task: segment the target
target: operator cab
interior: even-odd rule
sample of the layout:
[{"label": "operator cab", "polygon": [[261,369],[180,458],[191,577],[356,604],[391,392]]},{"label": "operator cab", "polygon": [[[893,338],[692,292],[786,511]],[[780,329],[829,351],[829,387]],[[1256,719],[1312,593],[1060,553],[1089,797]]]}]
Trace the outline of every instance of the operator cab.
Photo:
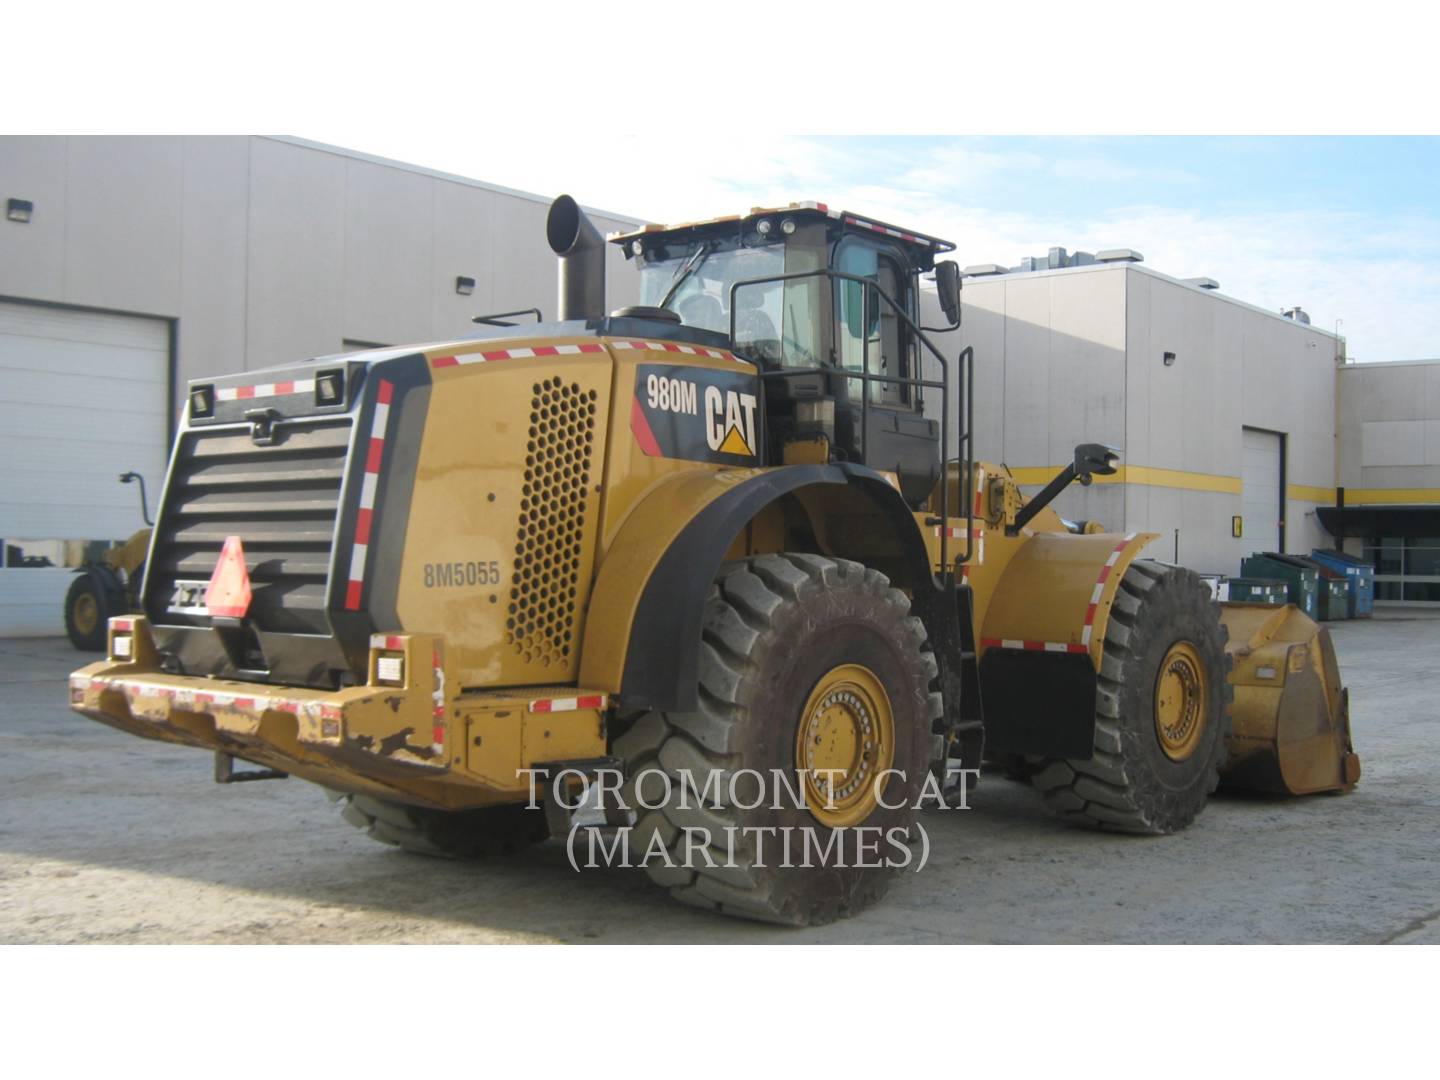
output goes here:
[{"label": "operator cab", "polygon": [[903,495],[916,505],[928,496],[940,474],[941,424],[924,416],[924,390],[942,393],[942,383],[924,377],[921,356],[925,343],[919,327],[919,275],[935,269],[951,330],[959,321],[959,274],[954,262],[936,263],[936,255],[953,250],[954,244],[812,203],[796,203],[783,208],[752,210],[749,214],[669,227],[655,225],[610,237],[639,267],[642,309],[663,309],[686,326],[725,334],[734,352],[763,369],[771,464],[821,460],[850,461],[899,475]]}]

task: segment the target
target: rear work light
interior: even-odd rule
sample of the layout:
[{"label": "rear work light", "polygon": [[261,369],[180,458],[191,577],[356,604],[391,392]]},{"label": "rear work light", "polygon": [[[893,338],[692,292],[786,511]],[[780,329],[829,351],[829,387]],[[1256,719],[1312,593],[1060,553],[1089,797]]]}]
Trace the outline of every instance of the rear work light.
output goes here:
[{"label": "rear work light", "polygon": [[315,378],[315,402],[318,407],[342,405],[345,397],[345,373],[343,369],[320,371]]},{"label": "rear work light", "polygon": [[407,638],[401,635],[376,634],[371,636],[370,643],[373,659],[372,684],[397,686],[405,686],[405,654],[407,646]]},{"label": "rear work light", "polygon": [[190,414],[192,418],[199,419],[211,418],[214,414],[215,393],[213,385],[208,384],[194,387],[190,390]]},{"label": "rear work light", "polygon": [[131,634],[115,634],[113,638],[112,653],[112,658],[119,659],[131,659],[133,652],[133,640]]},{"label": "rear work light", "polygon": [[376,682],[393,685],[403,685],[404,679],[404,656],[382,656],[377,659],[376,668]]}]

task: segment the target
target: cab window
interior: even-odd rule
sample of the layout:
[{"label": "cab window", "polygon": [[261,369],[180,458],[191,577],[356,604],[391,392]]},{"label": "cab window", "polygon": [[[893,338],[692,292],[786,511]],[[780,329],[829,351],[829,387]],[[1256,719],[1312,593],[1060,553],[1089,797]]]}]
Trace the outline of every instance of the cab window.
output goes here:
[{"label": "cab window", "polygon": [[[850,371],[864,371],[867,352],[870,374],[907,378],[913,369],[914,344],[894,308],[876,295],[875,290],[849,280],[836,282],[837,350],[840,365]],[[871,280],[905,310],[909,310],[908,280],[897,260],[865,239],[847,237],[838,244],[835,259],[836,270]],[[901,384],[870,382],[869,399],[873,404],[902,408],[913,400],[912,389]],[[862,379],[847,380],[851,400],[859,400],[863,390]]]}]

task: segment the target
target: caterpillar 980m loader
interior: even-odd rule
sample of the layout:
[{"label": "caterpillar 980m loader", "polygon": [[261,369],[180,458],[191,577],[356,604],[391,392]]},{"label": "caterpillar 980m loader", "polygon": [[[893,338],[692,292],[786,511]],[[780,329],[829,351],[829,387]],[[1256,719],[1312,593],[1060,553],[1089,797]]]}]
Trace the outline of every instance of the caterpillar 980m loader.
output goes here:
[{"label": "caterpillar 980m loader", "polygon": [[[191,385],[150,548],[141,615],[110,620],[108,658],[72,676],[73,708],[134,734],[216,750],[220,778],[236,758],[320,784],[343,800],[346,819],[408,850],[462,856],[515,848],[567,827],[561,783],[531,807],[534,776],[623,774],[603,805],[612,824],[629,822],[648,874],[681,900],[740,916],[801,924],[855,911],[884,891],[894,860],[759,857],[764,830],[803,829],[830,853],[867,829],[910,840],[927,783],[990,756],[1026,773],[1055,812],[1080,824],[1159,834],[1188,826],[1221,780],[1292,793],[1350,789],[1359,777],[1335,655],[1326,633],[1294,609],[1217,605],[1192,571],[1136,557],[1154,534],[1114,534],[1064,521],[1046,504],[1069,483],[1113,470],[1114,452],[1087,444],[1045,490],[1027,502],[1006,467],[972,460],[971,353],[945,358],[918,324],[920,274],[933,271],[948,320],[959,324],[959,275],[946,242],[810,203],[611,237],[639,267],[643,305],[605,313],[603,243],[575,202],[564,195],[551,206],[547,239],[560,258],[559,322],[494,326],[464,340],[343,355]],[[774,778],[799,798],[757,798],[716,776]]]}]

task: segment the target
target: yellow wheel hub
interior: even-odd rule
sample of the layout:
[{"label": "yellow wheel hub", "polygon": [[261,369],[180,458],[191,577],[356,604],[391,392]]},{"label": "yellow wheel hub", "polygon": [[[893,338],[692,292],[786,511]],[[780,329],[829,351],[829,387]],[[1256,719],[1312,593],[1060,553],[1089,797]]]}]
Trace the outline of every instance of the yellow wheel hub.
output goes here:
[{"label": "yellow wheel hub", "polygon": [[92,594],[86,593],[78,597],[72,609],[72,618],[78,633],[83,636],[92,633],[97,627],[99,620],[99,610],[97,600]]},{"label": "yellow wheel hub", "polygon": [[797,726],[795,750],[796,769],[802,771],[806,800],[811,813],[821,824],[835,829],[862,823],[878,805],[877,778],[892,765],[894,754],[894,720],[888,696],[878,678],[865,666],[848,664],[833,668],[819,680],[806,701]]},{"label": "yellow wheel hub", "polygon": [[1207,722],[1208,687],[1205,668],[1197,648],[1188,641],[1180,641],[1173,644],[1161,662],[1155,685],[1155,722],[1157,737],[1163,751],[1171,760],[1182,761],[1191,756],[1199,744]]}]

